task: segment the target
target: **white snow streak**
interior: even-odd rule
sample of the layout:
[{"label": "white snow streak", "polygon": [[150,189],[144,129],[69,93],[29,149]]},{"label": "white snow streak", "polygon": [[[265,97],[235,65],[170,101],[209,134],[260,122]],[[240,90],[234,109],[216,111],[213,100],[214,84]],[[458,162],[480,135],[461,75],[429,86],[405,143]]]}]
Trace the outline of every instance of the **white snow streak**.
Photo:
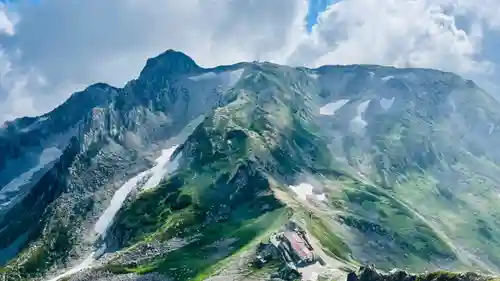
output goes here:
[{"label": "white snow streak", "polygon": [[165,175],[167,175],[171,173],[177,169],[180,155],[171,161],[170,159],[177,146],[174,146],[170,148],[163,150],[161,155],[156,161],[157,164],[151,169],[149,171],[150,175],[151,175],[147,182],[144,184],[143,189],[148,189],[153,188],[158,185]]},{"label": "white snow streak", "polygon": [[[99,218],[94,227],[95,232],[99,234],[103,239],[105,236],[108,228],[127,197],[131,192],[139,187],[138,184],[144,179],[149,176],[149,178],[143,186],[145,188],[150,188],[155,186],[168,174],[172,172],[178,167],[178,157],[171,162],[169,161],[173,153],[178,146],[176,145],[168,149],[164,149],[161,156],[155,160],[156,165],[150,169],[142,172],[130,179],[115,192],[109,206]],[[57,281],[62,278],[69,276],[90,267],[95,260],[95,252],[92,252],[83,262],[60,275],[59,275],[47,281]]]},{"label": "white snow streak", "polygon": [[220,73],[210,72],[204,73],[200,75],[194,76],[187,78],[190,80],[200,82],[198,81],[208,80],[212,79],[217,80],[224,86],[230,88],[234,86],[239,80],[244,70],[244,68],[240,68],[235,70],[222,72]]},{"label": "white snow streak", "polygon": [[171,156],[177,147],[176,145],[170,148],[163,150],[161,156],[156,161],[156,165],[150,169],[142,172],[129,180],[116,191],[112,198],[109,206],[99,218],[95,225],[94,229],[101,237],[105,237],[107,229],[113,220],[116,214],[129,194],[138,187],[138,183],[140,182],[148,176],[150,176],[144,186],[148,188],[156,186],[160,182],[167,172],[171,171],[176,168],[176,165],[168,165]]},{"label": "white snow streak", "polygon": [[357,116],[350,122],[357,128],[363,129],[366,127],[367,123],[363,118],[362,116],[368,107],[369,104],[371,100],[367,100],[359,104],[357,108]]},{"label": "white snow streak", "polygon": [[213,72],[208,72],[200,75],[194,76],[187,78],[193,81],[198,81],[208,79],[216,78],[217,76],[217,74]]},{"label": "white snow streak", "polygon": [[28,184],[31,180],[34,174],[42,169],[47,165],[56,160],[62,155],[62,151],[56,147],[52,147],[43,150],[39,157],[39,163],[34,167],[25,172],[12,180],[0,190],[0,210],[7,206],[19,195],[20,189],[23,185]]},{"label": "white snow streak", "polygon": [[30,131],[38,127],[45,121],[49,118],[47,117],[40,117],[32,124],[24,128],[20,129],[20,133],[21,132],[25,133]]},{"label": "white snow streak", "polygon": [[349,102],[350,101],[346,99],[342,99],[337,101],[329,103],[324,106],[320,108],[320,114],[323,115],[327,115],[331,116],[335,114],[336,111]]},{"label": "white snow streak", "polygon": [[386,81],[390,80],[394,78],[394,76],[390,75],[392,76],[385,76],[381,78],[381,80]]},{"label": "white snow streak", "polygon": [[106,232],[114,217],[131,191],[136,188],[137,184],[148,174],[149,170],[137,175],[129,180],[117,190],[113,196],[109,206],[99,218],[94,227],[95,232],[99,234],[101,237],[105,237]]},{"label": "white snow streak", "polygon": [[228,73],[229,77],[228,82],[228,87],[231,88],[240,80],[241,76],[243,73],[244,69],[242,68],[240,69],[236,69],[238,70],[231,71]]},{"label": "white snow streak", "polygon": [[94,252],[92,252],[83,262],[67,271],[62,274],[52,278],[47,281],[56,281],[62,278],[69,276],[89,267],[94,261]]}]

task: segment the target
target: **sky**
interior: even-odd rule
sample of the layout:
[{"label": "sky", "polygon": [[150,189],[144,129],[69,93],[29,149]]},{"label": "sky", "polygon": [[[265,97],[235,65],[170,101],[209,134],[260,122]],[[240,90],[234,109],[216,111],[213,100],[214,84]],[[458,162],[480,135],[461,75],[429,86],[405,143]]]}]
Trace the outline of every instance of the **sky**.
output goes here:
[{"label": "sky", "polygon": [[312,31],[312,27],[317,23],[318,16],[324,11],[325,11],[327,7],[334,3],[334,0],[310,0],[309,3],[308,9],[308,13],[306,17],[306,23],[308,32]]},{"label": "sky", "polygon": [[264,60],[297,66],[315,67],[327,64],[377,64],[401,67],[422,67],[454,72],[474,81],[493,94],[500,93],[497,83],[500,58],[500,1],[496,0],[231,0],[85,0],[28,0],[0,1],[0,122],[22,116],[35,116],[49,111],[67,99],[74,91],[81,90],[92,83],[103,82],[119,87],[137,76],[147,60],[168,49],[180,50],[191,56],[202,66],[213,66],[244,61]]}]

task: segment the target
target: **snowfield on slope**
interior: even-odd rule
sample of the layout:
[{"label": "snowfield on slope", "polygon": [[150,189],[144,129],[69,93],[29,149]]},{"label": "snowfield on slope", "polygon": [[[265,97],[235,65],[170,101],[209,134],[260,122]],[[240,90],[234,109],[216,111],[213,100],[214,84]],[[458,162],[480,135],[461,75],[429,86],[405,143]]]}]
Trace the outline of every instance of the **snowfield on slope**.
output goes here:
[{"label": "snowfield on slope", "polygon": [[92,252],[83,262],[67,271],[62,274],[52,278],[46,281],[57,281],[65,277],[67,277],[78,272],[83,270],[89,267],[94,261],[94,252]]},{"label": "snowfield on slope", "polygon": [[122,206],[126,198],[131,192],[139,187],[138,184],[144,180],[146,177],[150,177],[142,187],[147,188],[157,186],[164,176],[174,171],[177,166],[178,159],[170,162],[170,158],[177,147],[176,145],[168,149],[164,149],[160,157],[156,159],[156,165],[150,169],[142,172],[129,180],[116,191],[112,198],[109,206],[99,218],[95,225],[94,229],[101,237],[105,237],[107,229],[113,220],[116,214]]},{"label": "snowfield on slope", "polygon": [[352,119],[350,123],[351,129],[354,132],[358,133],[362,133],[368,124],[366,120],[364,120],[363,115],[367,109],[371,101],[372,100],[368,100],[361,102],[357,107],[357,115]]},{"label": "snowfield on slope", "polygon": [[198,75],[189,77],[188,79],[193,81],[200,82],[198,81],[217,79],[222,80],[226,87],[228,88],[232,88],[237,82],[241,77],[242,74],[244,70],[243,68],[235,70],[222,72],[223,73],[208,72]]},{"label": "snowfield on slope", "polygon": [[[177,157],[171,161],[171,157],[178,145],[175,145],[167,149],[162,150],[162,155],[155,160],[156,165],[146,171],[142,172],[130,179],[117,190],[113,196],[108,207],[98,219],[94,227],[94,231],[101,237],[104,238],[109,227],[113,221],[115,216],[122,206],[127,197],[132,191],[142,187],[143,188],[152,188],[159,184],[163,178],[177,169],[179,157]],[[56,281],[81,271],[91,266],[95,260],[95,252],[92,252],[83,262],[59,275],[47,281]],[[144,184],[140,185],[147,177],[148,179]]]},{"label": "snowfield on slope", "polygon": [[346,99],[342,99],[337,101],[329,103],[324,106],[320,108],[320,114],[323,115],[331,116],[335,115],[336,111],[337,111],[342,107],[350,101]]},{"label": "snowfield on slope", "polygon": [[393,97],[389,99],[383,98],[381,99],[380,102],[381,107],[385,110],[389,110],[392,106],[395,100],[395,97]]},{"label": "snowfield on slope", "polygon": [[48,167],[46,166],[58,159],[62,155],[62,151],[56,147],[52,147],[43,150],[39,157],[38,164],[20,175],[12,180],[2,188],[0,190],[0,211],[5,208],[9,206],[11,202],[18,198],[18,196],[22,195],[22,187],[27,184],[31,181],[33,176],[39,171]]},{"label": "snowfield on slope", "polygon": [[314,187],[310,184],[306,183],[302,183],[296,186],[289,186],[290,189],[302,200],[306,201],[309,197],[313,197],[320,201],[322,201],[326,200],[326,196],[323,192],[322,194],[317,194],[313,192]]}]

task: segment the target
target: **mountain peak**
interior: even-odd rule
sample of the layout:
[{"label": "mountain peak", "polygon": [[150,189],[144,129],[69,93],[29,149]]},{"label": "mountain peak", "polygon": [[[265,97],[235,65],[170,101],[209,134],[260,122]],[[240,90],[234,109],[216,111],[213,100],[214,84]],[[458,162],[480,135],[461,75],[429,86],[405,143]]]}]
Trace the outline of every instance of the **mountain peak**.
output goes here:
[{"label": "mountain peak", "polygon": [[[476,87],[469,87],[457,76],[431,70],[390,68],[379,66],[326,66],[315,69],[299,68],[267,62],[247,62],[211,68],[200,67],[186,54],[172,49],[148,60],[139,78],[121,89],[98,83],[76,93],[57,109],[39,118],[22,119],[0,131],[0,280],[33,281],[55,276],[52,280],[202,280],[295,280],[303,273],[302,279],[347,280],[341,276],[358,264],[371,263],[385,271],[398,266],[413,272],[439,269],[500,272],[500,228],[498,202],[500,175],[500,153],[497,148],[500,135],[500,104]],[[399,271],[388,274],[365,267],[346,281],[486,281],[495,281],[450,274],[415,275]]]},{"label": "mountain peak", "polygon": [[146,65],[140,74],[140,77],[148,77],[160,75],[177,74],[189,73],[190,72],[195,71],[200,68],[192,58],[182,52],[171,49],[169,49],[161,54],[153,58],[148,59]]}]

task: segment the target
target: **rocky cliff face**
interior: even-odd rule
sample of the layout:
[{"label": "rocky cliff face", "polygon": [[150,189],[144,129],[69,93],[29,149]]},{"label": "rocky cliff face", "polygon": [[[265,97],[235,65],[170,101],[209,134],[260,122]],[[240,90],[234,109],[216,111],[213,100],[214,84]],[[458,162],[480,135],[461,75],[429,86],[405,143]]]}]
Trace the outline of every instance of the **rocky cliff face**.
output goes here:
[{"label": "rocky cliff face", "polygon": [[85,278],[71,273],[79,271],[93,278],[137,278],[153,272],[155,277],[176,280],[267,280],[270,269],[255,270],[247,267],[255,245],[290,218],[298,220],[329,258],[328,267],[334,270],[362,263],[373,263],[385,270],[397,267],[417,272],[436,269],[499,271],[500,212],[495,208],[500,180],[500,154],[496,148],[500,134],[500,104],[473,83],[453,74],[424,69],[401,69],[366,65],[321,67],[317,69],[295,68],[267,63],[244,63],[207,69],[200,67],[185,54],[170,50],[149,60],[139,77],[120,89],[98,83],[74,95],[57,109],[40,117],[18,119],[0,128],[0,264],[4,266],[0,271],[7,280],[47,280],[51,277],[66,278]]}]

